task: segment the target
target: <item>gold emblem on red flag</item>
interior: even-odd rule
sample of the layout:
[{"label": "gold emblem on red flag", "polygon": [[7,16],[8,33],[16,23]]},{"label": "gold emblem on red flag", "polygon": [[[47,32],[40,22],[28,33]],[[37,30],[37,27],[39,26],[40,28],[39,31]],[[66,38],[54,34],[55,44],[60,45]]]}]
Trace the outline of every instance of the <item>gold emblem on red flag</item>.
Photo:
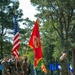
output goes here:
[{"label": "gold emblem on red flag", "polygon": [[33,36],[33,43],[35,48],[38,48],[40,44],[39,38],[35,36]]}]

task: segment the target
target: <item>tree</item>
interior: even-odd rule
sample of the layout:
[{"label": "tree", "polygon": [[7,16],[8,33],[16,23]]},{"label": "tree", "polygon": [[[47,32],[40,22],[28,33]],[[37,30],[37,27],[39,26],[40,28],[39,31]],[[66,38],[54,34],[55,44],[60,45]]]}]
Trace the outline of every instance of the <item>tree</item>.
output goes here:
[{"label": "tree", "polygon": [[[51,22],[53,27],[54,27],[55,31],[57,31],[57,32],[60,37],[60,39],[61,43],[60,41],[61,47],[63,47],[63,49],[65,49],[68,53],[72,47],[72,45],[71,47],[72,43],[71,39],[74,40],[74,39],[70,37],[70,32],[72,35],[72,32],[74,25],[75,11],[74,13],[75,9],[75,4],[74,6],[75,1],[73,0],[69,0],[65,1],[65,0],[64,1],[60,0],[61,1],[57,0],[43,0],[39,1],[41,0],[35,1],[37,0],[31,0],[32,4],[37,7],[37,9],[40,13],[35,16],[38,17],[40,20],[41,21],[44,23],[45,21],[50,20],[49,22]],[[75,52],[73,52],[73,59],[75,57],[74,54]],[[73,66],[75,70],[75,65],[73,65]],[[75,62],[75,59],[72,61]],[[74,47],[72,48],[74,49]],[[75,50],[72,50],[74,51],[75,51]]]},{"label": "tree", "polygon": [[[11,52],[11,44],[13,44],[11,43],[11,39],[12,37],[10,35],[13,33],[13,17],[14,17],[14,14],[16,10],[18,15],[18,19],[20,19],[22,15],[22,10],[21,9],[18,9],[19,6],[19,3],[18,0],[13,1],[13,0],[6,0],[5,2],[4,0],[0,0],[0,37],[1,39],[0,39],[0,55],[2,56],[8,50],[8,53],[10,53]],[[7,47],[10,47],[9,49],[10,49],[9,51]],[[7,43],[7,45],[9,45],[9,46],[6,46],[6,43]],[[9,36],[8,36],[9,33]],[[10,46],[9,43],[10,43]],[[7,49],[6,48],[7,48]],[[6,50],[5,50],[6,49]]]},{"label": "tree", "polygon": [[34,24],[32,23],[35,23],[30,20],[28,19],[30,18],[27,18],[23,20],[23,24],[24,28],[22,29],[20,29],[20,31],[21,35],[20,33],[21,39],[21,48],[22,54],[26,54],[26,51],[28,54],[30,50],[28,44],[29,40],[32,30]]},{"label": "tree", "polygon": [[[43,54],[43,58],[42,62],[46,64],[46,67],[49,71],[49,64],[51,63],[55,63],[55,60],[52,55],[53,55],[54,51],[55,44],[54,46],[53,41],[57,39],[54,39],[57,37],[53,35],[55,34],[53,27],[49,24],[51,24],[49,21],[49,20],[45,22],[42,28],[42,25],[40,29],[41,30],[41,34],[42,46]],[[48,74],[50,74],[49,72]]]}]

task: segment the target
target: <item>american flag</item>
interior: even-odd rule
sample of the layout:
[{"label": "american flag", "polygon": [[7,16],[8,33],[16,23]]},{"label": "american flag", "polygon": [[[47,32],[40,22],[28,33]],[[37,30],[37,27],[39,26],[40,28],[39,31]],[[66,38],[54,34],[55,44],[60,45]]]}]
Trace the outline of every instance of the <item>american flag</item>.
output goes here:
[{"label": "american flag", "polygon": [[18,25],[17,18],[15,15],[14,20],[14,34],[13,45],[12,54],[17,58],[15,59],[19,59],[20,56],[19,53],[20,41],[18,29]]}]

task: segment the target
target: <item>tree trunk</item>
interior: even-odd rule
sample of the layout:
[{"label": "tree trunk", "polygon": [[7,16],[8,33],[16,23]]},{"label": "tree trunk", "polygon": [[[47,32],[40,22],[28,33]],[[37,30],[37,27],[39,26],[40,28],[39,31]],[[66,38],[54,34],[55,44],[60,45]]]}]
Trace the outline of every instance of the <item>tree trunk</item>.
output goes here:
[{"label": "tree trunk", "polygon": [[1,34],[1,40],[0,51],[0,58],[2,58],[3,54],[2,53],[3,49],[2,45],[3,41],[2,36]]}]

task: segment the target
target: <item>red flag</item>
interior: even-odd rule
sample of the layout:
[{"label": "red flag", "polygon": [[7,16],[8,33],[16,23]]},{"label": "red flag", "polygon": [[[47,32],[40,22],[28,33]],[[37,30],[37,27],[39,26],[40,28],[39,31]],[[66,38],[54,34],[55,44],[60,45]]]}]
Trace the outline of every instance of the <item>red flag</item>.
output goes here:
[{"label": "red flag", "polygon": [[20,55],[19,54],[19,50],[18,52],[20,45],[20,41],[18,29],[18,24],[16,18],[16,17],[15,15],[14,22],[14,36],[13,45],[12,54],[17,58],[15,59],[19,59]]},{"label": "red flag", "polygon": [[44,64],[42,62],[41,68],[43,72],[47,74],[47,70]]},{"label": "red flag", "polygon": [[36,67],[39,61],[42,57],[42,49],[40,39],[39,28],[38,24],[38,20],[36,20],[32,33],[31,38],[30,36],[29,46],[33,48],[34,54],[34,67]]}]

